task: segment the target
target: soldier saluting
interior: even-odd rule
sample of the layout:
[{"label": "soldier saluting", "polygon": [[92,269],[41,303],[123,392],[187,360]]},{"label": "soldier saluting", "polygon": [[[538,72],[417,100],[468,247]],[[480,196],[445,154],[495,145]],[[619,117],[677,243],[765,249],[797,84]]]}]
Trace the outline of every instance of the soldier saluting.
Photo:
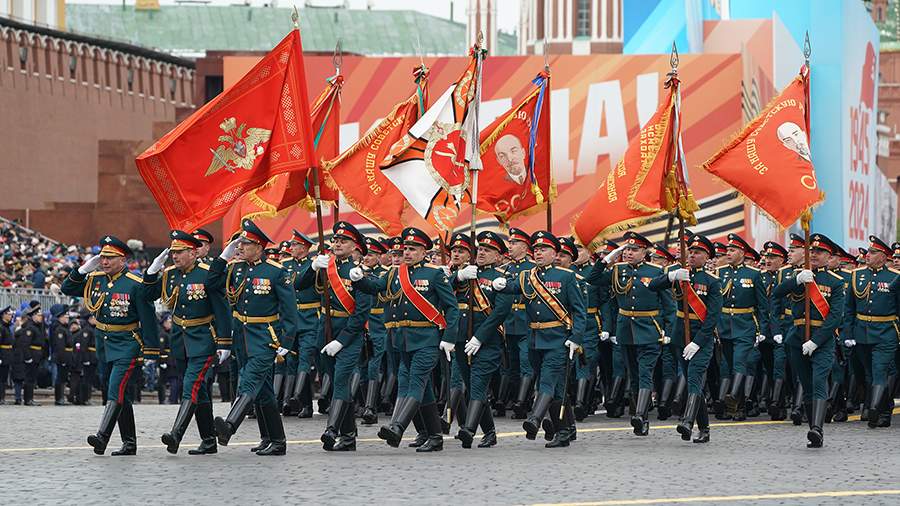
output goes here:
[{"label": "soldier saluting", "polygon": [[100,240],[101,249],[99,255],[90,257],[76,270],[72,271],[62,284],[61,291],[69,296],[82,296],[85,307],[96,319],[95,330],[97,338],[104,344],[106,366],[109,371],[106,396],[106,404],[97,433],[87,438],[95,453],[101,456],[105,451],[114,426],[118,424],[124,447],[111,455],[135,455],[137,450],[136,435],[132,399],[134,384],[132,380],[143,359],[153,367],[159,354],[159,338],[152,296],[148,294],[148,286],[139,275],[126,271],[126,257],[132,254],[130,248],[118,238],[108,235]]}]

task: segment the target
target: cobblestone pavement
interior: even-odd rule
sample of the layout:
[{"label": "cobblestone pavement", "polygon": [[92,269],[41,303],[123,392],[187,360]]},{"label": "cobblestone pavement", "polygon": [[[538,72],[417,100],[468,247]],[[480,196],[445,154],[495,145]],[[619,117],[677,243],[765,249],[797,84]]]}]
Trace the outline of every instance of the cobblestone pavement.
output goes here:
[{"label": "cobblestone pavement", "polygon": [[[235,504],[239,503],[404,504],[515,504],[581,502],[605,504],[840,504],[863,501],[867,504],[900,504],[900,454],[896,450],[898,427],[870,430],[858,421],[827,425],[825,449],[806,449],[805,428],[759,418],[750,422],[713,424],[711,444],[699,445],[680,441],[672,421],[660,422],[653,419],[650,436],[642,438],[632,435],[627,418],[612,420],[597,414],[579,425],[578,441],[567,449],[545,450],[541,436],[537,441],[526,441],[519,420],[498,419],[499,445],[491,449],[462,449],[452,437],[446,437],[443,453],[419,455],[409,448],[392,449],[376,437],[377,427],[361,427],[357,453],[324,453],[318,440],[326,419],[320,415],[308,420],[286,419],[286,431],[290,441],[287,457],[257,457],[248,451],[256,442],[256,422],[247,419],[228,447],[221,447],[215,456],[189,457],[185,451],[199,441],[193,424],[177,456],[167,454],[158,437],[170,427],[178,406],[145,404],[135,406],[139,448],[137,457],[94,456],[84,438],[96,428],[103,407],[38,407],[0,406],[0,504]],[[216,404],[216,415],[225,415],[229,405]],[[118,434],[114,435],[110,448],[118,447]]]}]

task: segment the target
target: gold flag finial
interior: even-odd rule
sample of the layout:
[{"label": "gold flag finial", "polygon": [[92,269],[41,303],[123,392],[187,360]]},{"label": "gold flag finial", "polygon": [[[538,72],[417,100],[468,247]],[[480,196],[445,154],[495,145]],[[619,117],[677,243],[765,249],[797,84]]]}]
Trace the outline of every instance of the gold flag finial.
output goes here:
[{"label": "gold flag finial", "polygon": [[299,30],[300,27],[299,22],[299,11],[296,5],[294,5],[293,10],[291,15],[291,19],[293,24],[293,28],[297,30]]}]

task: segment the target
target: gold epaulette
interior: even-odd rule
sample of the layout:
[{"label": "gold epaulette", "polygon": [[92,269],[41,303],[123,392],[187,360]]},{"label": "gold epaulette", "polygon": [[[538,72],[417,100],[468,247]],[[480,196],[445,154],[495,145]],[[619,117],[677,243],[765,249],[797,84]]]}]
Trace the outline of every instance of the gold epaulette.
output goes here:
[{"label": "gold epaulette", "polygon": [[198,267],[204,270],[208,270],[207,271],[210,269],[210,265],[204,262],[199,262],[198,265]]},{"label": "gold epaulette", "polygon": [[715,279],[720,281],[720,280],[719,276],[713,273],[706,271],[705,271],[707,274]]},{"label": "gold epaulette", "polygon": [[608,267],[614,267],[622,265],[626,265],[629,263],[622,261],[618,261],[620,262],[616,262],[610,266]]},{"label": "gold epaulette", "polygon": [[758,268],[751,265],[744,264],[743,266],[748,268],[752,270],[757,272],[761,272],[762,271]]},{"label": "gold epaulette", "polygon": [[781,271],[789,269],[793,270],[795,268],[790,264],[786,264],[788,265],[783,265],[783,266],[779,268],[777,272],[781,272]]},{"label": "gold epaulette", "polygon": [[828,273],[843,283],[845,279],[838,274],[832,271],[827,271]]},{"label": "gold epaulette", "polygon": [[840,272],[849,274],[852,273],[852,270],[844,268],[842,268],[838,270],[840,271]]},{"label": "gold epaulette", "polygon": [[660,269],[661,270],[665,269],[664,268],[664,266],[648,261],[647,260],[646,264]]},{"label": "gold epaulette", "polygon": [[169,266],[164,269],[163,272],[168,272],[174,270],[172,269],[176,269],[176,266],[172,265],[173,266]]},{"label": "gold epaulette", "polygon": [[573,273],[575,272],[570,269],[558,266],[553,266],[557,269],[561,270],[565,272],[573,272]]},{"label": "gold epaulette", "polygon": [[859,267],[855,269],[851,270],[851,273],[854,273],[859,271],[868,269],[868,267],[862,266],[864,267]]},{"label": "gold epaulette", "polygon": [[143,283],[143,279],[142,277],[130,272],[126,272],[125,275],[128,278],[134,281],[139,283]]},{"label": "gold epaulette", "polygon": [[271,259],[266,259],[266,263],[267,263],[276,267],[280,269],[283,269],[284,267],[281,263]]},{"label": "gold epaulette", "polygon": [[891,272],[895,274],[900,275],[900,270],[895,269],[890,267],[886,268]]},{"label": "gold epaulette", "polygon": [[722,265],[720,266],[716,266],[715,269],[717,273],[721,270],[727,267],[731,267],[727,265]]}]

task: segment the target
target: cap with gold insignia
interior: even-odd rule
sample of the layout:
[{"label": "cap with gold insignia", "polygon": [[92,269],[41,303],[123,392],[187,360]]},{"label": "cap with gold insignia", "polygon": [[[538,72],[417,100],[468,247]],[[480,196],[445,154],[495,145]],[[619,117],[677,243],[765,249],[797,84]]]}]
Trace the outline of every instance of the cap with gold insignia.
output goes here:
[{"label": "cap with gold insignia", "polygon": [[533,248],[540,246],[550,247],[559,253],[561,246],[559,239],[551,233],[547,231],[538,231],[533,233],[530,241]]},{"label": "cap with gold insignia", "polygon": [[245,218],[242,222],[242,230],[240,236],[242,242],[259,244],[265,246],[273,241],[251,220]]},{"label": "cap with gold insignia", "polygon": [[270,247],[264,249],[264,253],[266,258],[276,260],[280,257],[280,247]]},{"label": "cap with gold insignia", "polygon": [[289,242],[300,243],[304,243],[310,246],[315,243],[309,237],[293,228],[292,230],[292,236]]},{"label": "cap with gold insignia", "polygon": [[715,256],[719,256],[724,255],[727,251],[727,247],[724,243],[717,241],[713,243],[714,247]]},{"label": "cap with gold insignia", "polygon": [[619,244],[613,241],[609,240],[607,240],[604,246],[605,251],[607,252],[611,252],[618,248]]},{"label": "cap with gold insignia", "polygon": [[471,254],[473,254],[474,247],[473,246],[470,235],[459,232],[452,234],[450,242],[450,250],[457,248],[461,248],[468,251]]},{"label": "cap with gold insignia", "polygon": [[833,241],[823,234],[817,233],[811,235],[810,240],[810,249],[816,249],[827,252],[831,254],[839,253],[840,249]]},{"label": "cap with gold insignia", "polygon": [[676,257],[669,250],[658,244],[654,244],[652,249],[651,256],[662,258],[669,262],[672,262],[676,260]]},{"label": "cap with gold insignia", "polygon": [[383,243],[379,241],[370,237],[365,237],[364,239],[369,253],[377,254],[379,255],[387,253],[388,250]]},{"label": "cap with gold insignia", "polygon": [[761,260],[761,256],[759,252],[752,248],[750,248],[744,251],[744,260],[749,260],[754,262],[758,262]]},{"label": "cap with gold insignia", "polygon": [[279,250],[282,255],[290,255],[291,241],[281,241],[279,245]]},{"label": "cap with gold insignia", "polygon": [[498,234],[492,231],[483,231],[477,235],[478,246],[486,247],[494,249],[502,255],[507,254],[508,249],[502,237]]},{"label": "cap with gold insignia", "polygon": [[519,241],[527,243],[530,247],[531,243],[531,237],[527,233],[522,230],[518,228],[509,228],[509,241]]},{"label": "cap with gold insignia", "polygon": [[333,237],[340,237],[351,241],[355,244],[356,248],[360,250],[363,255],[367,254],[367,246],[363,236],[354,225],[346,221],[340,221],[335,223],[332,230],[333,234]]},{"label": "cap with gold insignia", "polygon": [[199,248],[202,244],[201,240],[194,235],[181,230],[171,230],[169,235],[171,240],[169,248],[170,251],[180,251]]},{"label": "cap with gold insignia", "polygon": [[698,234],[692,234],[688,243],[687,249],[698,250],[706,252],[711,257],[715,257],[715,248],[712,242],[705,236]]},{"label": "cap with gold insignia", "polygon": [[900,242],[894,242],[891,247],[893,252],[892,257],[895,258],[900,258]]},{"label": "cap with gold insignia", "polygon": [[745,239],[738,235],[733,233],[729,233],[727,237],[726,247],[732,247],[740,249],[745,252],[753,251],[753,248],[747,243]]},{"label": "cap with gold insignia", "polygon": [[419,229],[414,227],[407,227],[402,232],[401,236],[404,244],[407,245],[419,246],[423,247],[427,250],[430,250],[433,246],[433,241],[426,233]]},{"label": "cap with gold insignia", "polygon": [[788,251],[780,244],[776,242],[772,241],[768,241],[764,243],[762,254],[764,256],[773,256],[780,257],[786,260],[788,256]]},{"label": "cap with gold insignia", "polygon": [[190,234],[194,237],[199,240],[204,242],[211,243],[215,240],[211,233],[204,229],[196,229]]},{"label": "cap with gold insignia", "polygon": [[803,248],[805,244],[805,241],[803,237],[794,233],[790,233],[790,240],[788,246],[790,248]]},{"label": "cap with gold insignia", "polygon": [[648,248],[652,246],[652,243],[647,238],[640,234],[632,231],[627,231],[623,236],[623,242],[626,248],[636,249],[637,248]]},{"label": "cap with gold insignia", "polygon": [[393,252],[402,252],[403,248],[403,239],[399,236],[395,236],[387,239],[386,240],[389,250]]},{"label": "cap with gold insignia", "polygon": [[132,255],[132,250],[127,245],[127,244],[114,236],[108,235],[100,239],[100,256],[113,257],[124,256],[128,256]]},{"label": "cap with gold insignia", "polygon": [[855,259],[856,264],[860,264],[865,263],[865,259],[868,252],[869,251],[865,248],[859,248],[856,256]]},{"label": "cap with gold insignia", "polygon": [[574,240],[570,237],[559,237],[560,247],[560,252],[565,253],[570,255],[573,261],[577,258],[578,254],[576,245]]},{"label": "cap with gold insignia", "polygon": [[239,230],[237,231],[236,231],[231,235],[229,239],[229,243],[232,242],[237,239],[241,236],[241,231]]},{"label": "cap with gold insignia", "polygon": [[890,255],[892,254],[892,248],[890,247],[883,241],[874,235],[869,236],[870,245],[870,249],[885,253],[885,254]]}]

